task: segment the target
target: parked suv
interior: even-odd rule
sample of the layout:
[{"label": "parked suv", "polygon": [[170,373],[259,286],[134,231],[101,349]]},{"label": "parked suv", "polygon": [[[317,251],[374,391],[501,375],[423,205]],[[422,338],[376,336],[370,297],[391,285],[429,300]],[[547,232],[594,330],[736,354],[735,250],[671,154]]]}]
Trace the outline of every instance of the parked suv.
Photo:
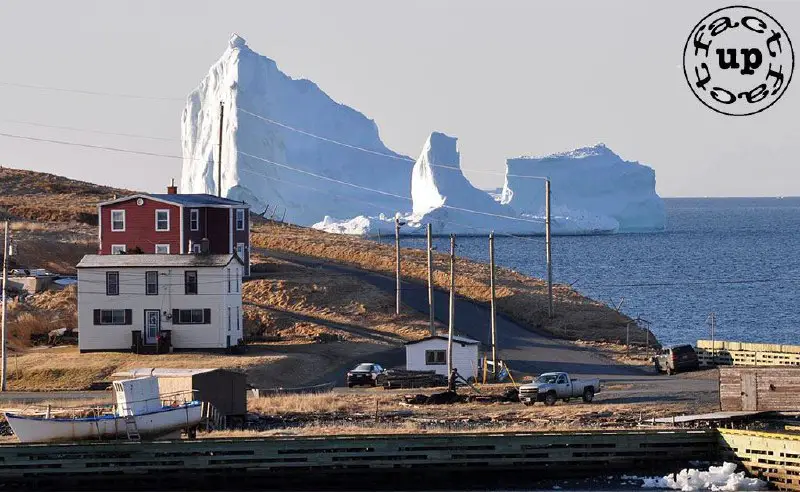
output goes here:
[{"label": "parked suv", "polygon": [[657,372],[665,372],[669,375],[679,372],[682,372],[699,369],[699,360],[697,355],[692,346],[688,345],[679,345],[663,349],[659,355],[652,358]]},{"label": "parked suv", "polygon": [[347,386],[351,388],[356,385],[362,385],[375,386],[382,385],[385,377],[385,371],[379,364],[371,363],[361,363],[347,373]]}]

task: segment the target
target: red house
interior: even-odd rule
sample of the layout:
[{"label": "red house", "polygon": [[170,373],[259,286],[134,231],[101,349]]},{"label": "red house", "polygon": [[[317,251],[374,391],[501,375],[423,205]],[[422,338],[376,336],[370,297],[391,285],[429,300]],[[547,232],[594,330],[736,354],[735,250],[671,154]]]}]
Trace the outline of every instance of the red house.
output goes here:
[{"label": "red house", "polygon": [[98,205],[99,227],[99,255],[131,253],[166,254],[231,254],[235,252],[245,265],[244,272],[247,276],[250,272],[250,243],[249,204],[206,194],[177,194],[177,188],[170,186],[167,194],[138,194],[103,202]]}]

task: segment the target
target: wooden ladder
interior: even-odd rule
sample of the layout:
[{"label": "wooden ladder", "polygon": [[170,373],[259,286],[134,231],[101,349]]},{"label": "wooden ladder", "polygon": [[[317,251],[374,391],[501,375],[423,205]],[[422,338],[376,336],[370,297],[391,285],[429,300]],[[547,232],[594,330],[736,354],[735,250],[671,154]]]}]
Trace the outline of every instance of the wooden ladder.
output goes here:
[{"label": "wooden ladder", "polygon": [[128,415],[124,417],[126,429],[126,433],[129,440],[137,441],[141,440],[141,436],[140,436],[134,415]]}]

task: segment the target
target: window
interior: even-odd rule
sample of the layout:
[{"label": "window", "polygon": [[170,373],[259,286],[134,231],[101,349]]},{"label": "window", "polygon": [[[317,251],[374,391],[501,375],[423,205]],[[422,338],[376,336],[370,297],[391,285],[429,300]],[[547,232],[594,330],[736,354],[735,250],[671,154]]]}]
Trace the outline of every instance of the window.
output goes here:
[{"label": "window", "polygon": [[565,384],[567,383],[567,379],[565,375],[563,375],[563,374],[559,376],[556,382],[556,384]]},{"label": "window", "polygon": [[197,243],[194,243],[192,246],[192,252],[195,253],[201,253],[202,249],[202,245]]},{"label": "window", "polygon": [[236,330],[237,332],[240,331],[240,309],[237,305],[236,310]]},{"label": "window", "polygon": [[227,308],[228,320],[228,332],[230,332],[232,328],[232,311],[231,307],[229,307]]},{"label": "window", "polygon": [[111,210],[111,230],[114,232],[125,232],[125,210]]},{"label": "window", "polygon": [[169,254],[170,252],[170,248],[169,244],[156,244],[155,247],[155,254]]},{"label": "window", "polygon": [[446,350],[425,350],[426,365],[446,365]]},{"label": "window", "polygon": [[132,325],[132,310],[128,309],[102,310],[100,309],[94,309],[94,325]]},{"label": "window", "polygon": [[146,275],[146,295],[158,295],[158,271],[147,271],[145,277]]},{"label": "window", "polygon": [[156,231],[170,231],[169,222],[169,214],[170,216],[169,210],[155,210],[156,227]]},{"label": "window", "polygon": [[173,309],[172,322],[174,324],[210,324],[210,309]]},{"label": "window", "polygon": [[227,285],[228,293],[231,293],[231,271],[229,267],[227,270]]},{"label": "window", "polygon": [[126,245],[125,245],[116,244],[111,246],[111,254],[114,255],[125,254],[126,252]]},{"label": "window", "polygon": [[189,295],[194,294],[198,294],[198,280],[197,271],[185,271],[185,294]]},{"label": "window", "polygon": [[106,294],[110,296],[111,295],[119,295],[119,272],[106,272]]},{"label": "window", "polygon": [[236,230],[240,231],[244,231],[245,229],[245,210],[243,209],[237,209],[235,210],[236,214]]},{"label": "window", "polygon": [[245,255],[245,244],[243,243],[237,243],[236,246],[236,253],[239,258],[240,258],[243,262],[245,258],[244,253]]},{"label": "window", "polygon": [[235,292],[239,292],[240,287],[239,286],[240,273],[238,268],[236,268],[234,272]]},{"label": "window", "polygon": [[199,210],[197,209],[191,209],[190,212],[190,230],[193,231],[198,231],[199,229]]}]

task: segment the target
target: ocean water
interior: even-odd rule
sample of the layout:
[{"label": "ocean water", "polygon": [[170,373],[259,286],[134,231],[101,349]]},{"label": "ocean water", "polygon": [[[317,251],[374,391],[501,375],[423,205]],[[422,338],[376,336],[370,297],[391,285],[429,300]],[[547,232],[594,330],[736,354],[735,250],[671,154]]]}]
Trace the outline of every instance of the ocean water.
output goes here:
[{"label": "ocean water", "polygon": [[[662,344],[690,343],[710,337],[709,312],[716,315],[716,339],[721,340],[799,344],[800,302],[800,198],[707,198],[703,199],[665,199],[668,220],[666,233],[553,237],[553,273],[555,282],[569,284],[585,295],[621,309],[626,314],[646,320]],[[546,274],[544,238],[523,239],[497,236],[495,241],[496,264],[542,278]],[[488,262],[488,238],[458,237],[457,255]],[[402,238],[403,246],[425,248],[425,239]],[[435,238],[437,251],[449,250],[449,238]]]}]

